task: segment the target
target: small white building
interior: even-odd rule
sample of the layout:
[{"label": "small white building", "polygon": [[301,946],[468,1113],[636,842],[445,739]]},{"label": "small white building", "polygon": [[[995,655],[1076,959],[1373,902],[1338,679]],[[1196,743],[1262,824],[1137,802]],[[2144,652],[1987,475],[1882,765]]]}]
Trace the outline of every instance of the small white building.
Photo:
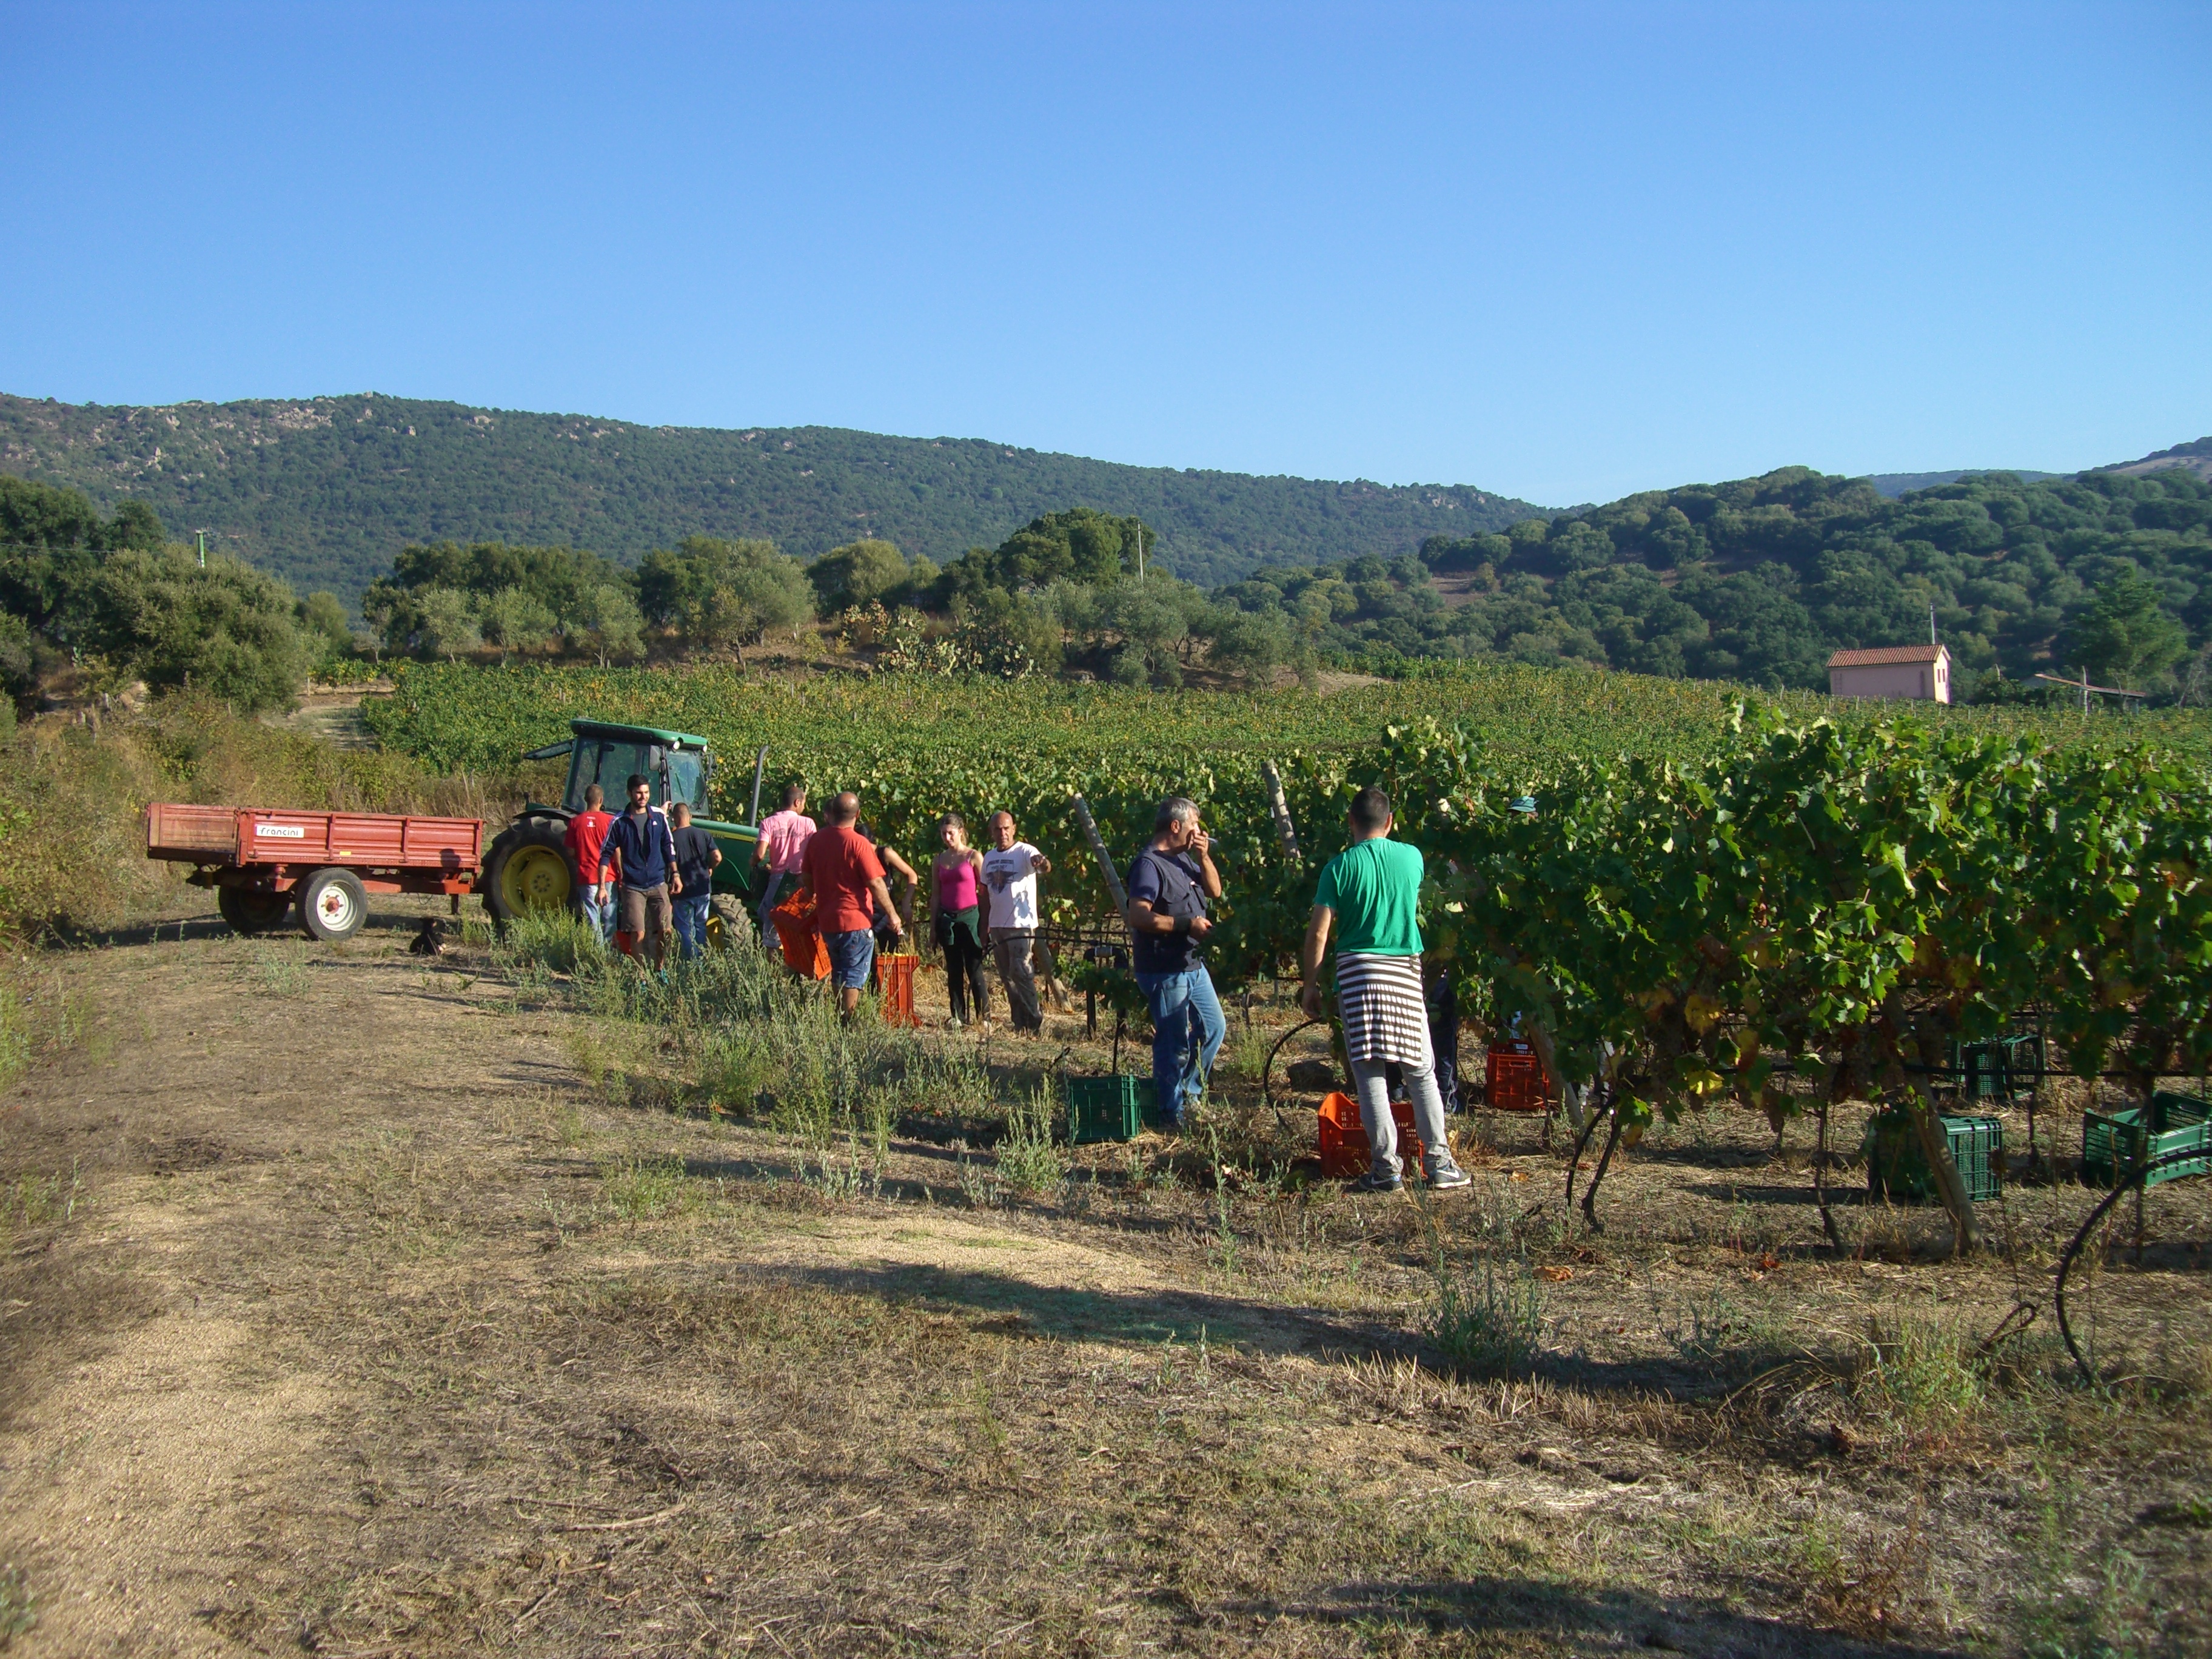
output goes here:
[{"label": "small white building", "polygon": [[1838,650],[1828,660],[1832,696],[1929,700],[1947,703],[1951,701],[1951,661],[1945,646],[1932,645]]}]

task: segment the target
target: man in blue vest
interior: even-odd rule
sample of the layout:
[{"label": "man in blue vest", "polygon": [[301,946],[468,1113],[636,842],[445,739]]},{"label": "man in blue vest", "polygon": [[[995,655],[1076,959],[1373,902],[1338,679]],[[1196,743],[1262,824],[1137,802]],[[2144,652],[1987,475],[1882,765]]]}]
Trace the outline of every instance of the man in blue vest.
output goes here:
[{"label": "man in blue vest", "polygon": [[1223,886],[1196,805],[1186,798],[1171,797],[1158,807],[1153,839],[1129,867],[1126,918],[1132,934],[1134,975],[1149,1004],[1155,1028],[1153,1071],[1161,1127],[1178,1130],[1199,1098],[1225,1036],[1225,1019],[1202,956],[1202,945],[1212,926],[1205,901],[1221,897]]}]

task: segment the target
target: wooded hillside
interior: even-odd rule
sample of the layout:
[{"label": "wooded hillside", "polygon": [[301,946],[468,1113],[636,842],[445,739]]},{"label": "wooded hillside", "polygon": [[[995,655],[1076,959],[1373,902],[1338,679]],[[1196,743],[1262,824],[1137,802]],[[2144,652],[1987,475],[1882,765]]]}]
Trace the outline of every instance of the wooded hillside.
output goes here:
[{"label": "wooded hillside", "polygon": [[83,489],[105,509],[130,496],[147,501],[173,531],[214,530],[218,545],[307,591],[325,587],[353,603],[405,544],[447,541],[584,547],[626,564],[691,536],[772,538],[786,552],[805,558],[862,538],[882,538],[943,566],[974,546],[995,547],[1034,517],[1077,505],[1140,517],[1160,538],[1152,552],[1160,566],[1204,586],[1233,581],[1261,563],[1408,554],[1425,537],[1498,530],[1540,509],[1468,486],[1387,486],[1124,465],[972,439],[915,440],[826,428],[721,429],[659,427],[366,394],[341,398],[140,407],[78,405],[0,395],[0,471]]},{"label": "wooded hillside", "polygon": [[1788,467],[1754,479],[1644,493],[1577,514],[1527,520],[1500,534],[1428,540],[1416,558],[1260,571],[1216,596],[1255,614],[1291,617],[1338,652],[1577,662],[1640,672],[1825,690],[1826,655],[1836,647],[1924,642],[1931,614],[1962,670],[1962,685],[1988,694],[1996,670],[2019,684],[2040,668],[2087,668],[2101,681],[2201,703],[2212,686],[2212,485],[2183,466],[2135,476],[2112,470],[2030,484],[2008,473],[1981,474],[1890,501],[1870,483]]}]

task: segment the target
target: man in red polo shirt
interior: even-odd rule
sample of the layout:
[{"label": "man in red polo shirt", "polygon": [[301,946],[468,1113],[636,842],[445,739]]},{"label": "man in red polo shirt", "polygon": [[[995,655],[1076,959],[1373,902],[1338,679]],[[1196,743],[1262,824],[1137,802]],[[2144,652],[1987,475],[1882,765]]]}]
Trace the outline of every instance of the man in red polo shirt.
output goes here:
[{"label": "man in red polo shirt", "polygon": [[884,866],[872,844],[854,829],[859,815],[858,795],[848,791],[834,798],[825,816],[826,823],[806,843],[801,868],[814,896],[817,927],[828,952],[843,1016],[853,1018],[875,956],[872,894],[896,937],[904,932],[887,889]]},{"label": "man in red polo shirt", "polygon": [[613,904],[600,902],[601,849],[612,817],[603,810],[604,794],[600,786],[592,783],[585,792],[586,809],[570,820],[564,839],[581,884],[580,905],[582,915],[605,944],[612,933]]}]

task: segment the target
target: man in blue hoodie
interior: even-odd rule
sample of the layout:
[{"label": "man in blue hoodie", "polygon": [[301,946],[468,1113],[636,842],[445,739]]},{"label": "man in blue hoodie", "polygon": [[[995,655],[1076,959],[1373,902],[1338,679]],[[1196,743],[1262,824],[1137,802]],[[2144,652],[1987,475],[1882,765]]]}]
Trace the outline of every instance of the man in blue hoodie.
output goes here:
[{"label": "man in blue hoodie", "polygon": [[600,902],[604,906],[617,883],[620,893],[617,929],[632,934],[650,954],[655,969],[662,969],[673,923],[672,896],[684,890],[676,866],[676,848],[665,815],[650,805],[650,785],[645,775],[631,775],[628,781],[629,809],[611,822],[602,848]]}]

